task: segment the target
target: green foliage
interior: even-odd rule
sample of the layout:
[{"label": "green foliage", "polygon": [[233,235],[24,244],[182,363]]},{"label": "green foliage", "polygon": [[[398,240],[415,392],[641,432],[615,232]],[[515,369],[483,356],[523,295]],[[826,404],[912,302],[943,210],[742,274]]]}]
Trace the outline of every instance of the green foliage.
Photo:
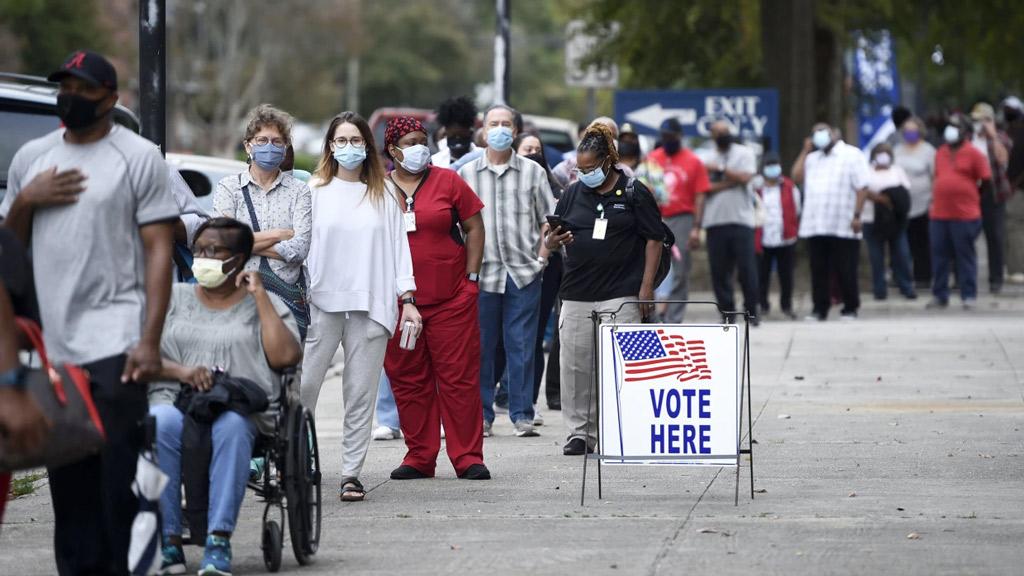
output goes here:
[{"label": "green foliage", "polygon": [[18,41],[20,49],[21,72],[30,74],[45,75],[54,70],[72,51],[82,48],[103,51],[107,48],[106,36],[97,16],[98,4],[93,0],[0,0],[0,21]]},{"label": "green foliage", "polygon": [[13,478],[12,478],[9,490],[9,494],[11,498],[16,498],[34,493],[36,488],[35,483],[46,477],[46,473],[29,473]]}]

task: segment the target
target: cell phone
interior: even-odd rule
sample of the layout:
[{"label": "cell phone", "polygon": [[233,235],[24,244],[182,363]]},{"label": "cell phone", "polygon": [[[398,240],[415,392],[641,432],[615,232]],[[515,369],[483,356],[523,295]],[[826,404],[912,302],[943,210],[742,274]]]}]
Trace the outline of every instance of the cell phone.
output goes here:
[{"label": "cell phone", "polygon": [[565,224],[561,217],[556,215],[546,215],[546,219],[552,230],[559,227],[563,227],[563,233],[565,230]]}]

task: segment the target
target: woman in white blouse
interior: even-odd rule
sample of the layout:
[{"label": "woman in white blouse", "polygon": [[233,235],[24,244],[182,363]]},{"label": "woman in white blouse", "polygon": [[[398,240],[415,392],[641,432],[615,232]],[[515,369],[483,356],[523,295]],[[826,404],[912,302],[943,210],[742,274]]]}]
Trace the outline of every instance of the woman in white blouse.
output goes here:
[{"label": "woman in white blouse", "polygon": [[385,191],[383,162],[375,152],[372,132],[364,119],[354,112],[344,112],[333,119],[325,136],[322,156],[311,181],[313,215],[311,248],[306,262],[310,278],[311,324],[306,343],[301,388],[302,403],[314,411],[322,383],[339,344],[344,348],[343,394],[345,403],[341,500],[358,502],[366,496],[359,477],[370,441],[375,399],[387,344],[399,323],[399,300],[402,304],[401,323],[417,335],[423,323],[413,297],[415,286],[411,256],[400,207],[394,197]]},{"label": "woman in white blouse", "polygon": [[[880,143],[873,148],[870,155],[872,169],[869,173],[866,185],[868,191],[861,215],[864,239],[867,244],[872,273],[872,283],[874,299],[879,301],[887,299],[887,287],[885,271],[885,253],[888,248],[894,279],[902,295],[910,301],[917,298],[912,278],[910,250],[907,235],[907,218],[911,204],[910,193],[911,184],[905,171],[900,166],[894,165],[892,148],[886,143]],[[885,220],[878,218],[879,210],[887,211]]]}]

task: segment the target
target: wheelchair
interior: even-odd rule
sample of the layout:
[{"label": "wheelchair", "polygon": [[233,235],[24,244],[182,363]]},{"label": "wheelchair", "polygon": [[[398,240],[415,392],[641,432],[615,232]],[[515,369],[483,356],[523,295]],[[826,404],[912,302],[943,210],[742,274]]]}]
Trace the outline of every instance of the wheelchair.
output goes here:
[{"label": "wheelchair", "polygon": [[253,458],[264,458],[265,466],[261,473],[247,485],[265,504],[262,520],[262,533],[261,544],[264,562],[269,572],[276,572],[281,568],[284,528],[288,528],[293,553],[298,563],[303,566],[311,563],[318,549],[321,530],[321,474],[317,440],[313,414],[299,403],[296,369],[283,371],[278,413],[274,417],[275,433],[271,436],[261,434],[256,440]]}]

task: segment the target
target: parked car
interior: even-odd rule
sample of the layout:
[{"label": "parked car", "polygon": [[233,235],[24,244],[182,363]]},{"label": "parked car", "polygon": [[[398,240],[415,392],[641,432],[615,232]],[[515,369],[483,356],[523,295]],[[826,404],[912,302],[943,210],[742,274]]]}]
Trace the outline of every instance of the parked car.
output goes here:
[{"label": "parked car", "polygon": [[[6,73],[0,73],[0,202],[6,194],[8,170],[15,154],[26,142],[40,137],[60,127],[61,122],[56,113],[56,106],[58,85],[40,77]],[[139,132],[139,121],[132,111],[118,104],[114,111],[114,121],[135,132]]]},{"label": "parked car", "polygon": [[554,148],[563,153],[574,150],[578,144],[578,124],[571,120],[560,118],[524,114],[524,124],[531,124],[537,129],[544,144]]},{"label": "parked car", "polygon": [[238,174],[248,169],[248,165],[244,162],[232,159],[179,153],[167,153],[166,158],[169,166],[177,169],[196,197],[201,207],[209,214],[213,215],[213,192],[218,182],[226,176]]}]

